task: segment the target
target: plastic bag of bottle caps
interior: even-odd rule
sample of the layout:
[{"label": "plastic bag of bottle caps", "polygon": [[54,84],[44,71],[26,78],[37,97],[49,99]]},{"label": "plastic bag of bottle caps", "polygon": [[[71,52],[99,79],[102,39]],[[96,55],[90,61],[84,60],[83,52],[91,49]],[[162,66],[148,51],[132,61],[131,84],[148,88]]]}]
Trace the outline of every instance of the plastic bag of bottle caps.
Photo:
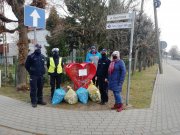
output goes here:
[{"label": "plastic bag of bottle caps", "polygon": [[88,100],[88,93],[87,89],[86,89],[82,87],[80,87],[76,92],[77,95],[80,102],[84,104],[87,104]]},{"label": "plastic bag of bottle caps", "polygon": [[68,86],[68,90],[69,89],[64,98],[65,101],[70,104],[76,104],[78,102],[78,98],[76,93],[72,88]]},{"label": "plastic bag of bottle caps", "polygon": [[99,89],[91,82],[92,83],[88,86],[87,90],[89,91],[89,95],[90,99],[94,102],[100,102],[101,101],[101,97]]},{"label": "plastic bag of bottle caps", "polygon": [[54,93],[52,100],[52,104],[55,105],[61,103],[64,98],[66,93],[64,89],[60,88],[59,88],[55,90]]}]

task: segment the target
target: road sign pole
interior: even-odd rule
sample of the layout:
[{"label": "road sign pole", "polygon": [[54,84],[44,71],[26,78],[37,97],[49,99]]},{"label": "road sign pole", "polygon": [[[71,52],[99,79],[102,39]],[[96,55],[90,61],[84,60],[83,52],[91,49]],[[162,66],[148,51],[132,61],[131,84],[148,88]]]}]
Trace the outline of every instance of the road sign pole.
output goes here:
[{"label": "road sign pole", "polygon": [[163,74],[162,60],[160,48],[159,34],[158,23],[157,15],[157,11],[155,5],[156,0],[153,0],[154,4],[153,3],[154,7],[154,16],[155,24],[156,36],[156,40],[158,52],[158,57],[159,63],[158,61],[159,65],[159,73],[162,74]]},{"label": "road sign pole", "polygon": [[36,27],[34,27],[34,45],[38,44],[37,43],[37,39],[36,32]]},{"label": "road sign pole", "polygon": [[132,15],[132,22],[131,35],[130,46],[129,57],[129,61],[128,76],[127,90],[126,97],[126,105],[130,104],[129,103],[129,99],[130,87],[130,83],[131,71],[132,57],[132,53],[133,43],[134,29],[134,24],[135,16],[135,12],[133,12]]}]

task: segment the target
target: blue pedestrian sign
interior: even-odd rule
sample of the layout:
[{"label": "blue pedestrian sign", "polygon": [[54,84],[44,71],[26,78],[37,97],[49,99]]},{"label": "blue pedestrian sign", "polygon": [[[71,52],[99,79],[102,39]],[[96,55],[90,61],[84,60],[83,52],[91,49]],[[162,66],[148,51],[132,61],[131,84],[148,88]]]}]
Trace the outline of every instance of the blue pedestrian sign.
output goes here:
[{"label": "blue pedestrian sign", "polygon": [[26,26],[38,28],[42,28],[45,29],[45,10],[43,9],[32,6],[25,6],[24,9],[24,25]]}]

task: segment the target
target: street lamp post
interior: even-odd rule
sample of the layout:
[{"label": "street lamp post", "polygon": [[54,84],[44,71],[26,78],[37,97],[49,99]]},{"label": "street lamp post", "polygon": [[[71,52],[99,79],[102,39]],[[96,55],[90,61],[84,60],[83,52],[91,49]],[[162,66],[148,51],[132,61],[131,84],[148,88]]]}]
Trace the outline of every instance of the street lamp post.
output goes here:
[{"label": "street lamp post", "polygon": [[160,48],[160,46],[159,34],[158,25],[157,12],[156,8],[160,7],[161,3],[160,0],[153,0],[154,10],[154,16],[155,22],[156,36],[156,40],[158,52],[159,62],[159,70],[160,74],[163,74],[162,61],[161,53]]}]

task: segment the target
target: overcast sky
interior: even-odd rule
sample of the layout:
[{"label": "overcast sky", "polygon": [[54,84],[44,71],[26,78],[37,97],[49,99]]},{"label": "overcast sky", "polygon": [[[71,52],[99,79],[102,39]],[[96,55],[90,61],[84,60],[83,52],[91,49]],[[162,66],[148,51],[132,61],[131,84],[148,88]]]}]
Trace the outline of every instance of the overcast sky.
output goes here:
[{"label": "overcast sky", "polygon": [[[165,41],[166,41],[168,45],[167,50],[169,50],[173,45],[177,45],[180,51],[180,33],[179,35],[180,29],[180,14],[179,16],[180,10],[180,0],[161,0],[161,7],[157,9],[158,17],[158,23],[159,27],[161,30],[160,40]],[[154,19],[153,4],[153,0],[144,0],[144,11],[153,19]],[[5,13],[9,15],[11,18],[12,16],[13,15],[8,12]],[[8,10],[10,10],[9,7]],[[7,11],[6,9],[5,11]]]},{"label": "overcast sky", "polygon": [[[180,0],[161,0],[161,4],[160,8],[157,8],[158,22],[159,27],[161,30],[160,40],[165,41],[167,42],[168,46],[166,49],[167,50],[169,50],[171,47],[175,45],[178,46],[179,51],[180,49],[180,33],[179,35],[180,29],[180,14],[179,16],[180,10]],[[152,3],[153,0],[145,0],[145,4],[144,8],[145,12],[153,18],[154,18]]]}]

